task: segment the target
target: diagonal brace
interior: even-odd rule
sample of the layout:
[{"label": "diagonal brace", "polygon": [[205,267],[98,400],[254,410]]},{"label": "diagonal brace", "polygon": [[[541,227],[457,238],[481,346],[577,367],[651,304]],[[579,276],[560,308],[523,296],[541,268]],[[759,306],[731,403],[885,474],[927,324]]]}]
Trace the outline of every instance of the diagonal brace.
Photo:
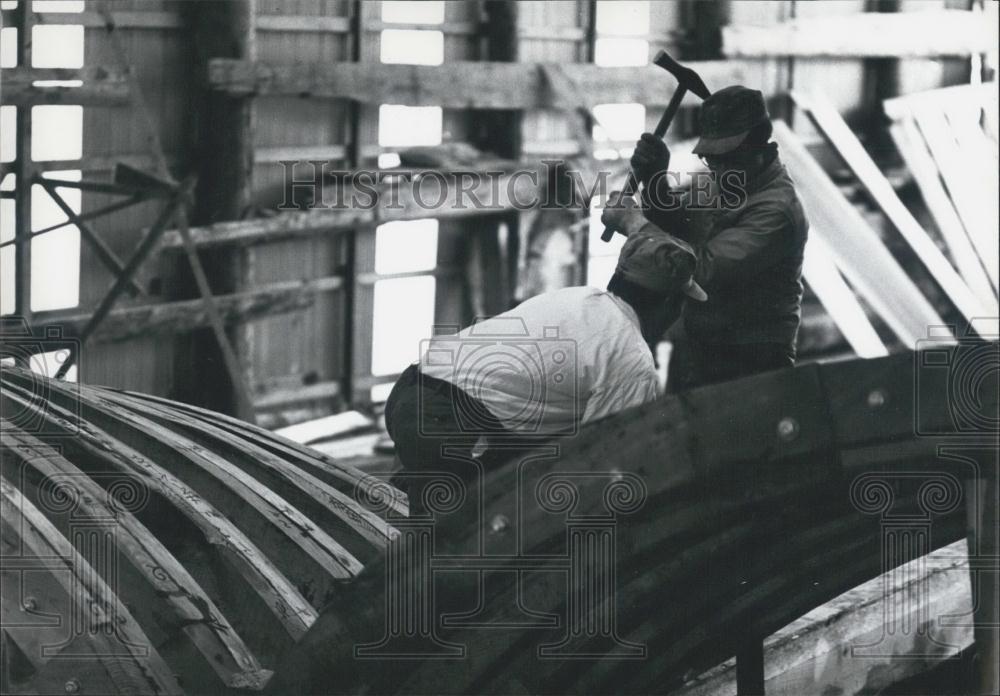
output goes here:
[{"label": "diagonal brace", "polygon": [[[55,187],[46,182],[44,178],[36,178],[35,182],[41,185],[71,222],[77,226],[83,236],[91,245],[100,261],[118,277],[123,273],[124,268],[121,262],[111,249],[67,203],[58,192]],[[146,294],[143,288],[135,279],[130,277],[128,281],[129,291],[132,296]]]}]

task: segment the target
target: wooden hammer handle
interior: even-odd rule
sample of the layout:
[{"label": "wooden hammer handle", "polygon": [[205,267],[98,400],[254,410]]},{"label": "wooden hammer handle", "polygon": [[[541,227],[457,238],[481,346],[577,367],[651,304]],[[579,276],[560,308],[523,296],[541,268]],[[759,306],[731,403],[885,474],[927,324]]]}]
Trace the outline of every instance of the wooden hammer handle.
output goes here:
[{"label": "wooden hammer handle", "polygon": [[[677,88],[656,127],[653,134],[658,138],[662,138],[668,129],[687,91],[686,87],[682,85]],[[638,183],[634,174],[631,170],[622,191],[622,198],[634,195],[638,188]],[[602,241],[606,242],[610,241],[617,230],[607,226],[601,236]]]}]

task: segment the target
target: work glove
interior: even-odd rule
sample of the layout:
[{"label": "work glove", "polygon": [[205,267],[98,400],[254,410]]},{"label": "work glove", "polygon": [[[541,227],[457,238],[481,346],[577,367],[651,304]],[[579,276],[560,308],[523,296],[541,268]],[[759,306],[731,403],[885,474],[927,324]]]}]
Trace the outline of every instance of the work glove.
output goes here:
[{"label": "work glove", "polygon": [[631,168],[638,181],[648,188],[653,177],[668,168],[670,159],[670,152],[665,142],[651,133],[642,133],[630,160]]},{"label": "work glove", "polygon": [[628,236],[633,234],[643,227],[647,221],[636,201],[630,197],[623,197],[622,191],[616,191],[609,195],[608,202],[602,213],[601,222],[605,225]]}]

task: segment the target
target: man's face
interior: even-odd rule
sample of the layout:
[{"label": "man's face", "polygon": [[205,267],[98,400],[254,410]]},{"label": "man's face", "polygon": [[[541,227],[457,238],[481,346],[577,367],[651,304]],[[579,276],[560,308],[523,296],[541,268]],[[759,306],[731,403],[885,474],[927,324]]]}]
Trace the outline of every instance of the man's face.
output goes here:
[{"label": "man's face", "polygon": [[704,155],[699,157],[710,171],[717,175],[721,175],[728,171],[734,171],[746,174],[755,170],[760,154],[755,150],[738,150],[720,155]]}]

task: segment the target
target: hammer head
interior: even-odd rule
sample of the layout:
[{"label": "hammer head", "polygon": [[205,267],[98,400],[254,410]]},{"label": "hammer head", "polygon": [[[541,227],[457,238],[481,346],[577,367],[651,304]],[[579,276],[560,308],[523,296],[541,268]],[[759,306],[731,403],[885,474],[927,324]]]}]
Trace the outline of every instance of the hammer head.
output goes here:
[{"label": "hammer head", "polygon": [[674,75],[680,85],[701,98],[705,99],[709,97],[711,93],[698,74],[693,70],[683,66],[673,59],[664,51],[660,50],[653,60],[653,63]]}]

